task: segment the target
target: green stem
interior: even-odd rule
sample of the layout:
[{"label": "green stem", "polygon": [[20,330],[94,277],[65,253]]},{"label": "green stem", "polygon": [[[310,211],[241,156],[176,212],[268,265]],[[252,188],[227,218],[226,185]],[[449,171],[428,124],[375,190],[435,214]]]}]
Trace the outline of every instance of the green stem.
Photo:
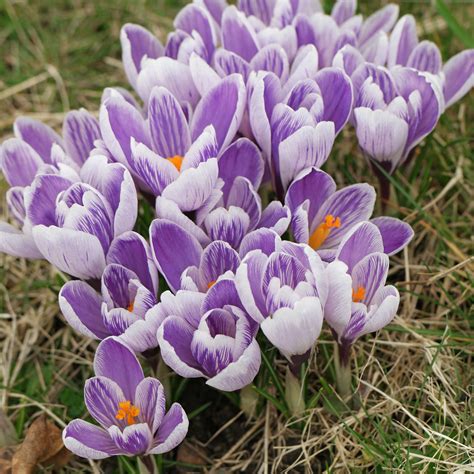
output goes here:
[{"label": "green stem", "polygon": [[337,391],[343,400],[345,401],[352,395],[351,380],[351,370],[350,357],[351,345],[345,341],[340,342],[335,341],[335,349],[334,358],[336,377],[336,385]]},{"label": "green stem", "polygon": [[154,457],[151,455],[143,455],[145,456],[141,456],[138,458],[139,470],[140,474],[159,474],[159,470],[158,470]]}]

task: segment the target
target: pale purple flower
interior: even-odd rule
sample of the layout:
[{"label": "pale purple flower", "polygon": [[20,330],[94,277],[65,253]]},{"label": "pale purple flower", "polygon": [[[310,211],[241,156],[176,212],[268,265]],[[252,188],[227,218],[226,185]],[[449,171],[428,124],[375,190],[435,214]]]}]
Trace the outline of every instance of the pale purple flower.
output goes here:
[{"label": "pale purple flower", "polygon": [[351,345],[356,339],[365,334],[379,330],[391,322],[395,316],[399,305],[399,294],[396,288],[390,285],[386,286],[386,281],[389,265],[389,259],[385,252],[384,243],[380,232],[377,226],[369,222],[362,222],[352,228],[339,245],[335,260],[328,264],[325,271],[328,283],[328,295],[324,311],[324,317],[334,332],[340,345],[344,346]]},{"label": "pale purple flower", "polygon": [[133,352],[116,338],[110,337],[100,343],[95,355],[94,362],[95,377],[87,379],[84,390],[84,398],[88,411],[100,426],[94,425],[78,418],[70,422],[63,431],[63,441],[65,446],[76,455],[90,459],[101,459],[117,455],[129,456],[166,453],[180,444],[186,435],[189,423],[186,414],[180,404],[174,402],[167,412],[164,390],[160,382],[155,378],[145,377],[139,362]]},{"label": "pale purple flower", "polygon": [[73,182],[80,181],[79,172],[94,146],[94,141],[100,137],[98,121],[85,110],[70,111],[66,116],[63,125],[63,138],[50,127],[34,119],[23,117],[16,119],[14,126],[15,137],[4,141],[0,149],[0,167],[11,188],[7,191],[6,198],[9,211],[20,226],[21,230],[12,225],[5,222],[0,222],[0,251],[16,256],[31,258],[41,258],[42,254],[36,246],[31,234],[31,225],[26,213],[25,191],[39,174],[55,174]]},{"label": "pale purple flower", "polygon": [[190,123],[180,103],[172,93],[163,87],[156,87],[151,95],[148,106],[148,120],[144,118],[138,110],[119,95],[111,96],[101,106],[100,122],[104,142],[115,159],[129,167],[138,181],[145,190],[155,196],[161,195],[177,203],[181,211],[193,211],[201,208],[208,209],[220,198],[219,189],[221,185],[217,160],[219,153],[228,146],[235,135],[240,124],[245,104],[245,87],[241,78],[235,75],[222,80],[203,97],[196,108]]},{"label": "pale purple flower", "polygon": [[161,355],[166,364],[181,376],[189,378],[203,377],[207,379],[206,384],[224,391],[232,391],[240,389],[251,383],[259,370],[260,362],[260,349],[254,337],[258,327],[247,315],[242,307],[232,280],[223,279],[214,284],[207,294],[188,291],[180,291],[175,295],[169,292],[163,293],[157,308],[158,318],[163,321],[157,334]]},{"label": "pale purple flower", "polygon": [[[253,134],[268,161],[274,188],[281,200],[284,196],[284,191],[299,172],[312,166],[321,167],[327,159],[334,143],[335,136],[342,128],[349,118],[352,109],[353,99],[352,85],[348,76],[340,68],[327,68],[316,73],[314,79],[301,79],[284,95],[278,80],[272,73],[260,73],[256,77],[249,94],[249,118]],[[303,56],[301,64],[305,65]]]},{"label": "pale purple flower", "polygon": [[443,67],[440,49],[433,42],[425,40],[420,42],[416,30],[416,23],[413,15],[404,15],[396,24],[390,36],[387,65],[390,69],[398,65],[405,66],[434,75],[441,84],[446,108],[458,101],[474,87],[474,49],[465,50],[449,59]]},{"label": "pale purple flower", "polygon": [[127,232],[115,239],[112,243],[107,256],[107,264],[101,279],[101,292],[96,291],[89,283],[77,280],[67,282],[62,288],[59,294],[59,305],[66,320],[78,332],[94,339],[103,339],[109,336],[117,336],[135,351],[140,352],[156,347],[155,332],[148,331],[147,315],[149,310],[157,303],[158,273],[152,259],[150,248],[144,238],[133,232]]},{"label": "pale purple flower", "polygon": [[34,242],[44,258],[61,270],[73,276],[83,279],[100,278],[106,263],[106,256],[113,238],[133,228],[137,214],[137,196],[135,186],[129,172],[119,163],[108,163],[105,157],[91,156],[83,169],[84,175],[93,185],[83,182],[73,183],[64,177],[49,174],[37,176],[31,185],[25,191],[25,213]]},{"label": "pale purple flower", "polygon": [[444,101],[438,82],[430,79],[430,75],[413,69],[398,66],[390,71],[384,68],[367,63],[358,66],[351,77],[355,90],[354,123],[359,144],[365,155],[369,158],[377,162],[389,173],[406,160],[411,150],[427,135],[433,130],[444,108]]},{"label": "pale purple flower", "polygon": [[[286,203],[292,214],[291,231],[296,242],[309,244],[326,261],[331,261],[334,257],[340,243],[346,234],[358,223],[369,219],[373,212],[376,196],[374,188],[366,183],[361,183],[347,186],[337,191],[335,182],[329,175],[321,170],[312,168],[301,172],[289,187],[286,196]],[[409,225],[395,218],[382,217],[374,219],[373,222],[383,222],[390,225],[380,226],[380,231],[383,241],[387,243],[387,250],[389,255],[397,252],[403,248],[413,236],[413,231]]]},{"label": "pale purple flower", "polygon": [[270,341],[293,365],[298,366],[307,358],[320,333],[323,319],[323,310],[327,295],[327,286],[323,263],[317,253],[307,245],[283,241],[273,231],[266,231],[266,235],[261,235],[260,240],[253,243],[254,250],[249,251],[236,272],[235,282],[242,304],[250,316],[259,323],[263,332]]}]

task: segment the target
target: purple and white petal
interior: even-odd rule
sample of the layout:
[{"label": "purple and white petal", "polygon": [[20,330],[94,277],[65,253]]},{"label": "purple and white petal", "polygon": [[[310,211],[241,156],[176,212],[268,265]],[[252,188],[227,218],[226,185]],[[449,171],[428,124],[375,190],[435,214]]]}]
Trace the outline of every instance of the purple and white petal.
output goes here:
[{"label": "purple and white petal", "polygon": [[245,85],[240,75],[232,75],[222,80],[218,85],[213,88],[204,96],[196,107],[191,126],[192,138],[194,140],[201,134],[208,125],[213,125],[216,133],[217,141],[219,150],[225,148],[233,139],[241,123],[246,103],[246,94]]},{"label": "purple and white petal", "polygon": [[232,391],[241,389],[250,384],[256,376],[259,370],[261,362],[261,355],[260,348],[256,340],[254,338],[252,341],[237,360],[231,363],[217,374],[207,380],[206,384],[223,391]]},{"label": "purple and white petal", "polygon": [[0,252],[8,254],[15,257],[37,259],[43,258],[42,252],[38,249],[34,240],[30,233],[24,233],[6,222],[0,221]]},{"label": "purple and white petal", "polygon": [[0,149],[0,168],[4,175],[6,180],[10,186],[27,186],[31,184],[43,164],[43,161],[39,154],[27,143],[17,138],[12,138],[4,141]]},{"label": "purple and white petal", "polygon": [[442,64],[441,52],[435,43],[426,40],[419,43],[416,47],[412,49],[411,53],[407,61],[407,66],[418,70],[435,74],[441,73]]},{"label": "purple and white petal", "polygon": [[291,213],[290,209],[286,205],[282,205],[280,201],[271,201],[263,211],[261,218],[258,224],[258,228],[266,228],[275,232],[276,234],[281,235],[287,230],[291,220]]},{"label": "purple and white petal", "polygon": [[147,453],[151,447],[153,440],[153,436],[147,423],[138,423],[127,426],[122,430],[116,426],[111,426],[108,430],[110,436],[119,449],[125,454],[129,456],[143,454]]},{"label": "purple and white petal", "polygon": [[323,319],[323,314],[320,299],[315,297],[304,297],[296,302],[293,308],[285,307],[280,308],[270,317],[265,319],[261,324],[261,328],[265,335],[275,347],[277,347],[283,355],[288,358],[294,355],[303,355],[313,347],[321,331]]},{"label": "purple and white petal", "polygon": [[154,59],[164,55],[164,48],[157,38],[151,32],[139,25],[128,23],[122,27],[120,34],[120,38],[122,49],[122,60],[127,77],[131,85],[136,88],[137,78],[142,66],[143,59]]},{"label": "purple and white petal", "polygon": [[148,110],[148,123],[152,142],[154,149],[161,157],[170,158],[177,156],[183,157],[191,145],[191,140],[190,133],[186,118],[182,108],[177,99],[164,87],[155,87],[151,92],[149,99]]},{"label": "purple and white petal", "polygon": [[394,4],[389,4],[370,15],[364,22],[358,39],[360,47],[372,40],[375,35],[380,31],[387,33],[390,31],[395,24],[397,20],[399,12],[399,6]]},{"label": "purple and white petal", "polygon": [[105,256],[103,248],[98,237],[81,231],[53,226],[37,225],[32,230],[34,240],[37,247],[46,260],[53,264],[60,270],[72,276],[85,280],[89,279],[100,278],[105,267]]},{"label": "purple and white petal", "polygon": [[336,257],[348,266],[348,271],[351,272],[355,265],[363,258],[367,255],[377,252],[383,252],[383,241],[380,232],[375,224],[368,222],[362,222],[357,224],[345,235],[338,248]]},{"label": "purple and white petal", "polygon": [[78,332],[94,339],[102,339],[110,335],[103,323],[101,311],[102,300],[99,294],[91,287],[87,283],[80,281],[69,281],[62,287],[58,297],[59,306],[67,322]]},{"label": "purple and white petal", "polygon": [[382,237],[384,248],[383,252],[390,256],[398,252],[408,245],[414,236],[414,232],[411,226],[407,223],[395,218],[382,216],[375,218],[370,221],[377,226]]},{"label": "purple and white petal", "polygon": [[465,50],[449,59],[446,63],[443,68],[445,79],[443,90],[446,107],[449,107],[459,100],[474,87],[474,49],[468,49],[470,50]]},{"label": "purple and white petal", "polygon": [[65,447],[78,456],[89,459],[103,459],[115,455],[121,454],[121,450],[116,445],[111,438],[107,431],[99,427],[80,419],[75,419],[67,425],[63,432],[63,440]]},{"label": "purple and white petal", "polygon": [[135,394],[136,388],[144,378],[143,371],[139,362],[134,353],[116,337],[109,337],[101,342],[96,351],[94,359],[94,370],[96,375],[105,377],[110,379],[117,383],[122,390],[126,400],[132,400]]},{"label": "purple and white petal", "polygon": [[407,65],[409,56],[416,47],[418,43],[415,18],[411,15],[405,15],[399,19],[390,36],[389,47],[387,62],[387,66],[390,68],[396,65]]},{"label": "purple and white petal", "polygon": [[148,452],[154,455],[167,452],[173,449],[181,443],[187,434],[189,423],[186,413],[179,403],[174,403],[164,417],[162,421],[159,429],[154,438],[152,449]]},{"label": "purple and white petal", "polygon": [[162,384],[156,379],[150,377],[146,377],[137,386],[134,398],[134,404],[140,410],[139,419],[142,420],[149,425],[152,433],[156,433],[165,415],[166,403],[164,390]]},{"label": "purple and white petal", "polygon": [[57,144],[61,147],[63,147],[63,140],[52,128],[37,120],[27,117],[20,117],[15,120],[13,128],[14,130],[15,136],[21,139],[31,146],[40,156],[43,161],[48,164],[51,164],[51,149],[53,144]]},{"label": "purple and white petal", "polygon": [[202,247],[194,236],[175,223],[164,219],[155,219],[150,226],[150,241],[154,259],[159,270],[164,276],[170,287],[173,291],[177,291],[180,287],[181,276],[184,270],[191,266],[199,266],[202,253]]}]

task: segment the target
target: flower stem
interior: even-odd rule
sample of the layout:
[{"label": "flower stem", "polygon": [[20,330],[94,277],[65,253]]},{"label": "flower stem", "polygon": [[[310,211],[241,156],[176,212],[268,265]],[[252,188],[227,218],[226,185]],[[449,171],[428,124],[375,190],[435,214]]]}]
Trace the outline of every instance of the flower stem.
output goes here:
[{"label": "flower stem", "polygon": [[139,469],[140,474],[159,474],[159,471],[156,464],[154,457],[151,455],[146,455],[138,457]]},{"label": "flower stem", "polygon": [[287,366],[286,372],[285,383],[285,398],[288,406],[292,415],[297,416],[301,415],[304,412],[305,408],[304,394],[302,388],[299,378],[295,376],[291,369]]},{"label": "flower stem", "polygon": [[343,400],[345,401],[352,395],[351,382],[351,369],[350,358],[351,344],[344,340],[341,342],[335,342],[335,348],[334,359],[336,375],[336,385],[337,391]]}]

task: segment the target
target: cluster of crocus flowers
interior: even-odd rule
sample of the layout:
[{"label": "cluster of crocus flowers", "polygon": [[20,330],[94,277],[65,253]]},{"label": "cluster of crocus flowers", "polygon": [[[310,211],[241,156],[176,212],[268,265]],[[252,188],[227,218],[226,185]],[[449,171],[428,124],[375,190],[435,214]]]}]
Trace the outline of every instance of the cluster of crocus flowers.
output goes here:
[{"label": "cluster of crocus flowers", "polygon": [[[252,384],[260,369],[259,331],[287,360],[293,374],[307,361],[325,324],[332,330],[338,350],[338,387],[344,397],[350,390],[350,348],[359,337],[382,328],[395,318],[399,302],[398,290],[386,283],[390,256],[402,250],[414,236],[410,225],[392,216],[373,217],[376,200],[375,188],[364,182],[341,187],[321,167],[330,159],[334,141],[346,125],[353,127],[363,155],[389,173],[407,160],[416,145],[434,128],[442,112],[473,88],[473,50],[465,51],[443,64],[434,44],[418,40],[413,17],[398,18],[398,7],[390,3],[367,18],[357,15],[354,0],[338,0],[328,16],[316,1],[242,0],[231,6],[224,0],[202,0],[182,8],[164,45],[142,26],[126,24],[120,34],[125,72],[135,94],[121,88],[107,88],[102,95],[98,119],[83,109],[66,114],[61,136],[44,124],[22,117],[15,122],[15,137],[4,141],[0,150],[1,169],[10,187],[7,193],[8,208],[18,226],[0,222],[0,251],[19,257],[44,258],[71,278],[59,292],[59,304],[67,323],[84,336],[100,340],[94,364],[96,375],[85,386],[86,406],[101,428],[76,419],[64,429],[65,446],[81,456],[97,459],[113,455],[144,455],[162,453],[174,448],[185,436],[188,423],[183,409],[174,403],[166,415],[163,389],[156,379],[145,377],[140,364],[141,357],[159,350],[162,361],[181,377],[202,378],[207,385],[223,391],[236,391]],[[137,217],[151,211],[154,218],[144,235],[138,234]]]}]

